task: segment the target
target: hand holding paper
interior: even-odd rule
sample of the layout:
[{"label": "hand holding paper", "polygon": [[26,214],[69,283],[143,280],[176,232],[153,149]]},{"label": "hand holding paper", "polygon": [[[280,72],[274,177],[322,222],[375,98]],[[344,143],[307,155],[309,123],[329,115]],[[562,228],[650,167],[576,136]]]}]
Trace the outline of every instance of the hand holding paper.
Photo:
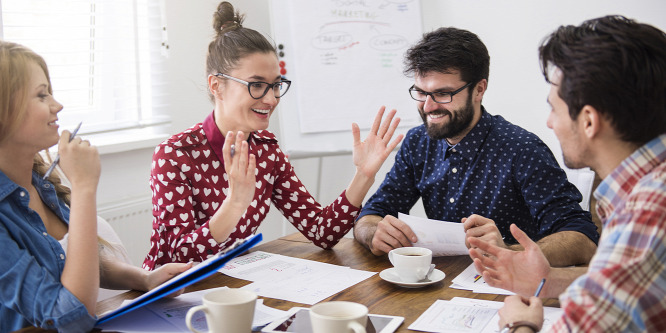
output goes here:
[{"label": "hand holding paper", "polygon": [[418,217],[405,214],[399,213],[398,218],[407,224],[417,236],[418,240],[412,246],[423,247],[432,250],[434,256],[445,256],[468,255],[468,249],[465,243],[465,233],[462,223],[441,221]]}]

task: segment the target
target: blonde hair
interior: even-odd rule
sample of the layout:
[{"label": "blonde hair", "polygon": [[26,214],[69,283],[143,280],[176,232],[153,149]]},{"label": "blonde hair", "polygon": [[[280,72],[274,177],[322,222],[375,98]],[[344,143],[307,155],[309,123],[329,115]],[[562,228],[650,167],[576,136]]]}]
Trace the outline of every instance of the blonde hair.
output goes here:
[{"label": "blonde hair", "polygon": [[[27,47],[16,43],[0,40],[0,79],[2,83],[0,87],[0,143],[13,135],[24,120],[28,102],[28,87],[30,75],[30,64],[37,64],[43,71],[49,84],[47,88],[49,93],[53,94],[48,68],[43,58]],[[57,172],[53,172],[48,179],[55,187],[57,195],[69,205],[71,190],[63,184]],[[44,175],[49,165],[40,154],[36,154],[33,161],[33,170],[40,175]],[[45,155],[49,156],[48,151]]]}]

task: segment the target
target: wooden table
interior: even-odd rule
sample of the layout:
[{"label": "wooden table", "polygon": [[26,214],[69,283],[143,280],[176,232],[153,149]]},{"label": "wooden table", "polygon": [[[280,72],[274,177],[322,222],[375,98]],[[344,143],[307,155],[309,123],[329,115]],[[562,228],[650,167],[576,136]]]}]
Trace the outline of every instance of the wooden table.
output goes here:
[{"label": "wooden table", "polygon": [[[366,305],[371,313],[378,314],[401,316],[406,319],[396,332],[414,332],[407,329],[436,299],[449,300],[454,297],[462,297],[501,301],[506,296],[490,294],[477,294],[470,291],[449,288],[453,279],[472,263],[470,256],[456,256],[454,257],[437,257],[432,259],[438,270],[445,272],[446,276],[443,281],[423,288],[404,288],[382,280],[378,274],[328,298],[324,301],[352,301]],[[324,250],[314,245],[298,232],[254,247],[251,251],[262,251],[349,267],[378,273],[392,266],[386,256],[376,257],[353,239],[344,238],[331,250]],[[186,292],[195,291],[223,286],[238,288],[251,283],[250,281],[242,280],[218,273],[186,288]],[[132,299],[140,295],[140,292],[130,291],[98,303],[97,310],[98,314],[117,308],[124,299]],[[283,310],[287,310],[294,306],[310,307],[308,305],[264,297],[264,305]],[[559,306],[557,299],[544,300],[544,304],[550,306]]]}]

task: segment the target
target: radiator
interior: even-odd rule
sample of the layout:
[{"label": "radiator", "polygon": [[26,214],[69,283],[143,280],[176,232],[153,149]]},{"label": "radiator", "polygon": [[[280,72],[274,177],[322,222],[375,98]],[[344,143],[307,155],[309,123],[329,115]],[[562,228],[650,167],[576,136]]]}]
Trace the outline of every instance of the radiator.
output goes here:
[{"label": "radiator", "polygon": [[150,236],[152,229],[152,205],[150,197],[134,198],[108,204],[98,205],[98,215],[104,218],[113,228],[118,235],[123,244],[126,249],[133,264],[140,267],[150,247]]}]

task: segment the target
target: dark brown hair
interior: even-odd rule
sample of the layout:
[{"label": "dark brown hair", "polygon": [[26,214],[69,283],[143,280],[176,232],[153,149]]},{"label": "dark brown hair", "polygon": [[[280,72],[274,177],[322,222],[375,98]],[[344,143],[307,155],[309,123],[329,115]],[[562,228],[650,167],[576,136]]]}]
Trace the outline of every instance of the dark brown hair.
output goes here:
[{"label": "dark brown hair", "polygon": [[219,73],[227,73],[235,68],[239,60],[250,54],[257,53],[270,53],[277,54],[274,45],[267,40],[263,35],[257,31],[241,26],[245,16],[234,10],[232,3],[224,1],[218,5],[217,11],[214,14],[213,27],[216,35],[212,42],[209,44],[206,65],[206,70],[208,75]]},{"label": "dark brown hair", "polygon": [[[452,70],[459,70],[462,81],[475,83],[483,79],[488,79],[490,58],[486,47],[475,33],[451,27],[444,27],[425,34],[421,40],[407,51],[405,57],[405,75],[410,76],[414,74],[421,76],[426,73],[431,72],[447,73]],[[469,89],[473,89],[474,83]]]},{"label": "dark brown hair", "polygon": [[584,106],[589,105],[595,108],[607,118],[623,140],[641,145],[666,132],[666,36],[664,32],[652,26],[619,16],[606,16],[585,21],[579,26],[561,26],[544,40],[539,48],[539,53],[542,72],[547,82],[551,83],[551,68],[558,68],[562,74],[558,94],[567,104],[571,118],[575,120]]}]

